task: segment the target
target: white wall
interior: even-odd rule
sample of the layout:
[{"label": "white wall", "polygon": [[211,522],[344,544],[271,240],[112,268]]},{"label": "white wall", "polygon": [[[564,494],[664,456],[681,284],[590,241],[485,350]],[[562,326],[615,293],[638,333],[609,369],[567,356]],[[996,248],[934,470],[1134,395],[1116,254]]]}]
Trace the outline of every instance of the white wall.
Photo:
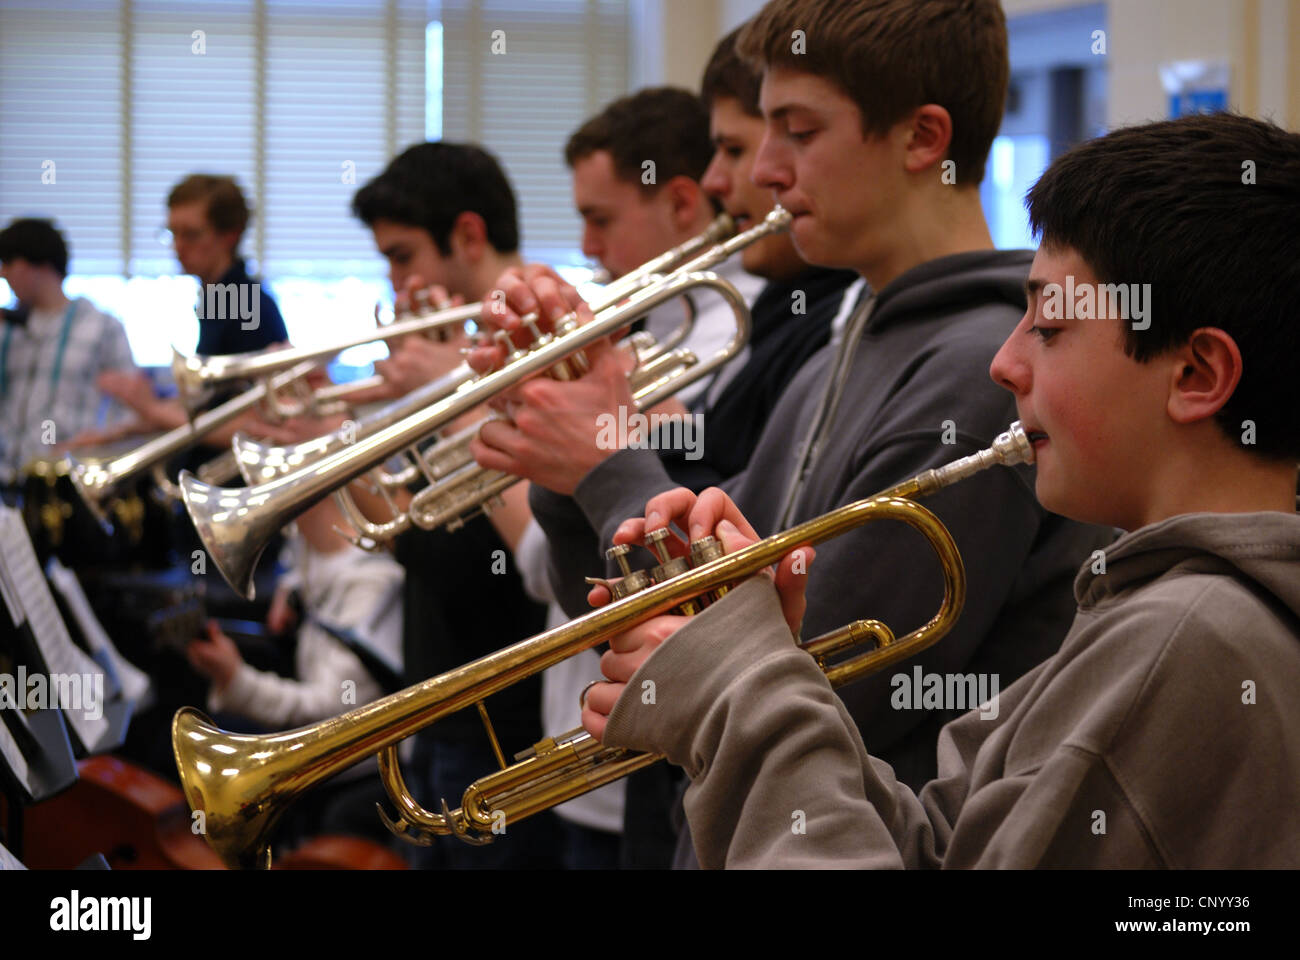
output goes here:
[{"label": "white wall", "polygon": [[[1267,116],[1292,129],[1300,129],[1300,0],[1107,0],[1107,58],[1109,66],[1108,122],[1111,127],[1167,116],[1167,103],[1157,70],[1161,63],[1174,60],[1201,59],[1226,60],[1231,66],[1230,105],[1250,115]],[[1077,6],[1076,0],[1002,0],[1008,16]]]},{"label": "white wall", "polygon": [[[1107,0],[1107,58],[1109,66],[1108,125],[1113,126],[1166,116],[1166,100],[1157,69],[1161,62],[1190,59],[1224,59],[1232,67],[1231,105],[1250,115],[1267,116],[1293,130],[1300,130],[1300,0]],[[759,12],[764,0],[641,0],[662,8],[664,36],[672,39],[657,56],[662,70],[674,83],[696,86],[711,47],[723,34]],[[1081,6],[1080,0],[1002,0],[1008,16]]]},{"label": "white wall", "polygon": [[698,91],[702,74],[716,44],[727,31],[720,25],[720,12],[725,0],[633,0],[633,47],[637,54],[633,62],[632,87],[671,85]]}]

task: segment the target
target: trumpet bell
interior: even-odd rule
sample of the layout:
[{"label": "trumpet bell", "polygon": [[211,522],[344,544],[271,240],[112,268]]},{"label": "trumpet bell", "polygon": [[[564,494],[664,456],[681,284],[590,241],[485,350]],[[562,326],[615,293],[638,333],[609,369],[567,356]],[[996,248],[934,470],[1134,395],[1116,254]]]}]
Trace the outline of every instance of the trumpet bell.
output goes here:
[{"label": "trumpet bell", "polygon": [[[269,836],[286,796],[279,786],[275,752],[269,749],[250,752],[248,746],[259,738],[221,731],[200,711],[187,707],[177,712],[172,723],[173,754],[178,768],[182,791],[192,811],[202,815],[201,828],[210,846],[231,869],[269,868],[270,862]],[[232,757],[240,757],[239,777],[234,775]]]},{"label": "trumpet bell", "polygon": [[188,471],[182,471],[179,482],[182,500],[209,557],[232,588],[249,601],[255,598],[254,575],[257,564],[266,546],[287,521],[279,511],[254,509],[265,497],[256,487],[225,488],[203,483]]}]

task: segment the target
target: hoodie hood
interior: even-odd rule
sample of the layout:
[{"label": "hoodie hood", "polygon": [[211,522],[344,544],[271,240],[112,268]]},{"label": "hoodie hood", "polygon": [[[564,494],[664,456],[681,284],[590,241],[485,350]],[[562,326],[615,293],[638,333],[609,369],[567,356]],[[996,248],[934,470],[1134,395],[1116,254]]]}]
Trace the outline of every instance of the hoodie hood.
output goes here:
[{"label": "hoodie hood", "polygon": [[942,315],[967,308],[973,303],[988,305],[1004,302],[1022,313],[1026,305],[1024,286],[1034,255],[1031,250],[993,251],[959,253],[926,262],[903,273],[879,292],[873,314],[868,323],[868,329],[874,332],[918,312],[934,315]]},{"label": "hoodie hood", "polygon": [[1182,574],[1223,574],[1254,583],[1300,617],[1300,515],[1277,512],[1259,512],[1238,514],[1198,513],[1175,516],[1124,535],[1105,550],[1105,573],[1094,573],[1091,559],[1084,564],[1075,581],[1075,593],[1080,609],[1099,605],[1157,578]]}]

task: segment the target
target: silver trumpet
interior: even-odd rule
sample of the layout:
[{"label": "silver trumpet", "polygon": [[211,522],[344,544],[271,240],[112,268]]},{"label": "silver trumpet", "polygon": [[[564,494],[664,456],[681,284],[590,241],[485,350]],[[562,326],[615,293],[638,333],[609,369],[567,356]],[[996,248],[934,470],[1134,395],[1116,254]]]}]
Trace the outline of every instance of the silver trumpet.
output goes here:
[{"label": "silver trumpet", "polygon": [[[469,442],[482,425],[478,423],[451,440],[464,439],[458,449],[459,463],[446,453],[441,459],[442,472],[413,498],[406,515],[419,528],[429,530],[447,527],[452,532],[480,513],[486,513],[501,494],[519,481],[520,477],[480,467],[469,452]],[[638,410],[647,410],[716,370],[738,355],[749,339],[748,312],[743,323],[738,322],[731,340],[705,362],[700,362],[689,350],[679,349],[659,354],[648,363],[633,370],[629,377],[632,394]],[[443,446],[440,442],[433,450],[440,453]],[[370,535],[370,531],[357,527],[363,534]],[[349,515],[350,523],[360,519]]]},{"label": "silver trumpet", "polygon": [[[358,535],[339,532],[361,548],[377,549],[415,523],[427,529],[447,524],[455,530],[481,505],[468,501],[474,490],[486,489],[477,475],[471,478],[464,468],[473,463],[468,444],[487,419],[422,451],[416,445],[402,454],[407,464],[393,472],[376,466],[363,481],[374,494],[384,499],[393,515],[391,520],[376,523],[365,516],[346,487],[333,494]],[[413,414],[447,396],[475,374],[463,364],[455,370],[350,425],[347,430],[288,446],[268,445],[236,432],[232,443],[239,473],[250,487],[283,476]],[[658,342],[651,334],[639,332],[622,341],[635,352],[637,363],[631,378],[634,397],[651,387],[676,382],[651,403],[655,403],[718,367],[744,346],[744,340],[734,341],[686,380],[679,379],[682,370],[697,363],[694,355],[676,348],[692,331],[698,313],[692,296],[682,295],[684,318],[671,334]],[[590,304],[594,312],[604,309],[735,234],[735,223],[726,213],[718,215],[706,230],[613,281],[603,284],[599,297]],[[414,518],[396,506],[390,491],[423,479],[431,484],[444,478],[449,482],[440,489],[456,498],[459,508],[445,519],[430,496],[421,501],[426,510]],[[516,481],[499,476],[492,481],[488,503]],[[471,489],[465,485],[472,479],[476,481]]]},{"label": "silver trumpet", "polygon": [[[656,279],[654,270],[644,273],[636,282],[641,286],[616,305],[596,311],[593,321],[579,327],[574,313],[563,319],[553,333],[537,335],[527,347],[514,348],[503,368],[460,384],[453,392],[423,409],[314,458],[299,470],[247,488],[219,488],[203,482],[186,472],[179,479],[183,500],[212,560],[237,593],[253,598],[253,568],[269,540],[277,531],[333,491],[349,483],[403,451],[411,448],[454,420],[526,378],[548,371],[599,339],[607,337],[650,310],[697,288],[713,289],[727,301],[747,339],[749,323],[748,305],[734,287],[708,270],[756,240],[788,228],[790,215],[778,206],[762,223],[708,250],[668,276]],[[510,342],[503,330],[499,336]]]},{"label": "silver trumpet", "polygon": [[[470,451],[470,443],[493,414],[436,443],[423,452],[410,451],[412,464],[399,473],[382,476],[373,483],[373,491],[385,499],[394,516],[388,521],[371,521],[358,507],[346,489],[334,492],[339,505],[357,535],[348,539],[366,549],[377,549],[413,525],[428,530],[444,527],[453,532],[477,515],[489,512],[502,493],[519,481],[518,477],[478,466]],[[703,365],[691,351],[681,348],[666,350],[648,337],[650,350],[638,350],[636,342],[630,345],[638,357],[638,365],[629,375],[629,384],[638,409],[650,407],[720,367],[740,352],[748,338],[748,325],[739,323],[731,341]],[[416,494],[406,512],[400,511],[388,490],[395,482],[410,482],[422,477],[428,485]]]},{"label": "silver trumpet", "polygon": [[[463,324],[480,316],[481,303],[435,307],[424,290],[416,293],[412,315],[324,346],[255,351],[242,354],[186,357],[173,349],[172,374],[183,403],[190,410],[196,409],[211,386],[232,380],[252,380],[265,377],[306,360],[321,361],[354,346],[416,333],[430,333]],[[734,223],[728,215],[722,213],[701,234],[649,261],[605,288],[603,299],[605,303],[632,292],[644,283],[644,277],[659,273],[734,233]],[[304,398],[305,405],[281,406],[277,412],[283,419],[308,412],[322,416],[339,408],[327,405],[332,401],[342,400],[355,391],[378,384],[381,378],[369,378],[364,381],[325,387]],[[277,402],[273,394],[268,400]]]},{"label": "silver trumpet", "polygon": [[[322,361],[351,347],[414,333],[427,333],[464,324],[480,315],[480,304],[433,309],[426,298],[417,300],[414,315],[377,328],[365,331],[324,346],[261,350],[240,354],[186,357],[173,349],[172,372],[182,401],[188,409],[195,409],[205,398],[208,388],[227,381],[261,379],[310,360],[314,369]],[[313,396],[304,396],[304,406],[283,407],[277,412],[284,417],[292,417],[310,411],[321,416],[328,411],[324,406],[327,401],[340,400],[358,389],[379,382],[367,380],[364,384],[353,383],[328,386]]]},{"label": "silver trumpet", "polygon": [[[422,450],[417,446],[404,452],[407,465],[393,472],[377,466],[360,482],[367,483],[372,493],[386,500],[393,519],[379,523],[368,518],[356,503],[347,486],[333,493],[356,535],[339,532],[363,549],[378,549],[414,524],[429,529],[446,524],[454,530],[470,517],[460,515],[484,505],[466,500],[473,493],[465,488],[471,468],[485,474],[474,462],[468,446],[488,417]],[[233,436],[232,462],[248,486],[264,483],[303,468],[326,455],[416,413],[448,395],[475,375],[463,364],[450,373],[354,423],[350,428],[290,446],[267,445],[238,432]],[[706,374],[742,348],[745,340],[738,334],[727,347],[685,381],[685,370],[697,364],[694,354],[684,349],[667,349],[682,339],[693,321],[694,307],[687,296],[688,320],[662,344],[643,330],[619,342],[636,355],[636,366],[629,378],[635,399],[653,388],[665,396]],[[426,512],[438,506],[426,496],[435,488],[423,490],[420,515],[401,511],[389,492],[422,479],[449,493],[455,488],[461,508],[448,518]],[[482,498],[491,501],[518,479],[511,477]],[[201,468],[198,478],[208,483],[224,483],[204,476]]]},{"label": "silver trumpet", "polygon": [[[302,378],[315,367],[315,362],[304,362],[267,379],[241,394],[177,427],[154,436],[124,454],[109,459],[80,461],[68,455],[69,474],[82,500],[106,529],[111,528],[106,505],[120,492],[123,484],[146,471],[151,471],[163,492],[180,498],[180,490],[167,479],[163,472],[165,463],[170,457],[199,443],[207,435],[262,403],[268,393],[281,389]],[[234,459],[223,454],[201,469],[216,482],[228,482],[239,474]]]}]

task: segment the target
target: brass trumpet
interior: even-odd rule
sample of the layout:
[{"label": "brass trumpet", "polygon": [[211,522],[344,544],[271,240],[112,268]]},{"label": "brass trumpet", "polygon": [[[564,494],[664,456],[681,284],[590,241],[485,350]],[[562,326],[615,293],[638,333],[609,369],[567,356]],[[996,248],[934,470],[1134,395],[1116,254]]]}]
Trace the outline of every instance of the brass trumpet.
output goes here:
[{"label": "brass trumpet", "polygon": [[[172,372],[182,401],[188,409],[195,409],[209,387],[233,380],[253,380],[267,377],[307,361],[314,361],[309,369],[314,369],[322,361],[354,346],[413,333],[426,333],[463,324],[479,315],[480,305],[474,304],[434,309],[425,301],[417,301],[415,312],[410,317],[348,337],[322,347],[298,347],[254,351],[241,354],[186,357],[173,349]],[[324,388],[326,393],[309,398],[310,404],[318,410],[328,402],[339,400],[360,387],[356,382]],[[292,416],[302,412],[298,407],[290,407],[282,415]]]},{"label": "brass trumpet", "polygon": [[[364,549],[376,549],[412,526],[456,529],[478,512],[487,512],[500,494],[519,479],[477,467],[469,453],[469,442],[485,420],[422,451],[414,445],[402,454],[407,465],[392,473],[377,466],[368,476],[373,491],[387,501],[393,518],[382,522],[372,521],[360,510],[347,487],[336,490],[334,496],[357,535],[348,539]],[[303,468],[361,438],[388,427],[447,397],[475,375],[463,364],[445,376],[360,419],[348,431],[287,446],[263,444],[237,432],[232,443],[239,470],[248,486],[269,482]],[[736,338],[701,366],[694,355],[677,347],[693,329],[697,310],[689,294],[682,297],[687,311],[682,323],[660,342],[645,332],[627,338],[638,359],[630,380],[640,408],[650,407],[718,368],[742,349],[748,336],[738,328]],[[628,295],[662,281],[662,276],[735,235],[734,220],[722,213],[702,233],[655,257],[615,281],[604,283],[598,298],[590,304],[596,313],[614,306]],[[423,479],[429,484],[405,513],[396,505],[389,491]]]},{"label": "brass trumpet", "polygon": [[[503,368],[464,382],[443,399],[350,443],[338,442],[330,452],[310,458],[300,469],[255,486],[243,488],[216,488],[182,472],[180,483],[183,500],[208,553],[233,590],[251,599],[253,595],[253,573],[259,556],[274,533],[323,498],[405,450],[419,454],[418,444],[452,421],[525,378],[553,369],[597,340],[614,333],[652,309],[700,287],[718,292],[733,310],[738,328],[748,337],[749,311],[744,299],[733,286],[707,270],[756,239],[787,228],[791,215],[777,206],[763,222],[700,255],[666,278],[650,273],[637,282],[642,285],[616,305],[600,311],[592,321],[580,327],[572,313],[558,325],[555,333],[542,334],[531,324],[536,339],[525,348],[514,348]],[[497,335],[509,342],[504,330]]]},{"label": "brass trumpet", "polygon": [[[487,842],[503,816],[511,823],[589,791],[658,760],[658,756],[602,746],[580,729],[539,742],[510,765],[470,785],[458,810],[433,813],[420,806],[405,787],[397,764],[396,743],[454,711],[475,705],[487,724],[485,698],[650,618],[716,596],[803,545],[816,544],[875,520],[895,518],[921,531],[936,552],[943,570],[946,591],[939,611],[925,625],[899,639],[880,621],[858,621],[799,645],[815,658],[834,686],[847,683],[917,653],[946,634],[959,616],[965,593],[964,567],[952,537],[936,516],[914,501],[992,466],[1033,462],[1033,449],[1017,421],[986,450],[920,474],[867,499],[851,503],[724,557],[715,542],[692,545],[702,564],[539,635],[337,717],[278,734],[259,736],[223,732],[193,707],[180,710],[173,719],[173,748],[183,790],[192,810],[204,812],[207,841],[230,867],[269,867],[271,834],[280,815],[299,794],[358,762],[378,753],[385,786],[400,812],[396,821],[383,817],[394,832],[415,843],[429,843],[434,835],[455,835],[473,842]],[[499,758],[502,754],[488,723],[489,735]]]},{"label": "brass trumpet", "polygon": [[[111,527],[106,507],[126,482],[144,471],[152,471],[155,479],[164,493],[180,499],[180,491],[163,475],[163,466],[170,457],[199,443],[207,435],[261,404],[269,394],[301,379],[315,367],[313,362],[304,362],[267,379],[241,394],[179,426],[151,437],[124,454],[106,459],[80,461],[68,455],[69,474],[81,499],[106,529]],[[223,454],[204,466],[203,471],[217,483],[228,482],[239,475],[233,456]]]},{"label": "brass trumpet", "polygon": [[[232,380],[252,380],[265,377],[308,360],[321,361],[352,347],[415,333],[428,333],[459,326],[480,316],[481,303],[435,307],[422,291],[416,294],[412,315],[377,328],[349,336],[325,346],[252,351],[244,354],[186,357],[173,349],[172,374],[183,402],[188,409],[195,409],[208,387]],[[734,223],[728,215],[722,214],[700,235],[650,261],[606,287],[605,294],[607,303],[640,287],[646,277],[734,233]],[[313,398],[318,412],[323,403],[342,399],[361,387],[374,385],[374,378],[361,382],[327,387]],[[280,411],[284,417],[298,415],[303,410],[293,407]]]}]

